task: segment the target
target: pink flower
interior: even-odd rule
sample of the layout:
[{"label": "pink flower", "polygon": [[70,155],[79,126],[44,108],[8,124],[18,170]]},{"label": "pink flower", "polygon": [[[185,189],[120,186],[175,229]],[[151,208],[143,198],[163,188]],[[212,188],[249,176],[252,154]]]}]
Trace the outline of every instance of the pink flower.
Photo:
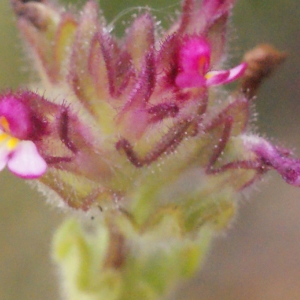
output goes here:
[{"label": "pink flower", "polygon": [[197,37],[188,38],[183,44],[179,52],[179,63],[180,71],[176,78],[176,83],[179,87],[184,88],[201,87],[226,84],[231,82],[237,79],[243,75],[247,67],[247,63],[242,63],[235,67],[229,70],[224,70],[214,71],[210,70],[211,64],[211,48],[207,41],[203,38],[196,36]]},{"label": "pink flower", "polygon": [[34,123],[31,118],[30,111],[25,105],[14,96],[10,95],[5,95],[0,101],[0,170],[4,169],[6,165],[10,171],[19,177],[29,179],[37,178],[43,175],[47,169],[47,165],[45,161],[39,153],[35,144],[30,138],[32,137],[35,130],[33,127]]}]

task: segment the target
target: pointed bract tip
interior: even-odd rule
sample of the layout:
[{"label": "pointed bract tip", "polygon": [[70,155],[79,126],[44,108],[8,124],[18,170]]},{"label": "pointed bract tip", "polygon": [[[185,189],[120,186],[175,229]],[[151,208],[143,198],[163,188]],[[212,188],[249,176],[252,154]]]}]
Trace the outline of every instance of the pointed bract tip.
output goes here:
[{"label": "pointed bract tip", "polygon": [[248,148],[256,154],[258,159],[262,162],[262,166],[268,168],[276,170],[288,184],[295,186],[300,186],[300,160],[293,158],[289,152],[273,145],[265,139],[258,137],[249,136],[244,138],[244,142],[247,148]]}]

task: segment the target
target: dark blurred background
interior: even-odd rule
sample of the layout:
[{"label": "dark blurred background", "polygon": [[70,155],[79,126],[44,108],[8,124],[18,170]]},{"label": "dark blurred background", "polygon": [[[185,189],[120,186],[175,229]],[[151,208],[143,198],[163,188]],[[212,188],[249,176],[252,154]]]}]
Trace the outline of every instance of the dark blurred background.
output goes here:
[{"label": "dark blurred background", "polygon": [[[300,299],[300,190],[283,183],[277,174],[271,174],[264,182],[241,199],[238,216],[230,229],[225,233],[216,239],[202,272],[190,282],[182,285],[181,290],[169,299],[212,300],[258,300]],[[299,0],[239,0],[235,8],[230,39],[232,63],[236,62],[242,57],[242,53],[260,43],[268,42],[289,53],[287,61],[261,89],[256,104],[258,115],[257,129],[264,135],[273,136],[272,140],[284,146],[300,149],[300,28],[300,7]],[[58,289],[56,283],[56,270],[51,262],[49,251],[52,233],[64,216],[56,209],[46,203],[45,199],[22,181],[5,171],[0,173],[1,186],[0,201],[0,300],[50,300],[58,299]],[[0,0],[0,90],[12,89],[29,82],[29,75],[14,19],[9,7],[8,0]],[[157,17],[167,22],[166,14],[173,14],[179,3],[170,0],[134,1],[102,0],[101,5],[110,23],[119,12],[133,6],[149,6],[155,8]],[[122,22],[129,20],[130,13],[120,18],[116,24],[119,31],[122,27]]]}]

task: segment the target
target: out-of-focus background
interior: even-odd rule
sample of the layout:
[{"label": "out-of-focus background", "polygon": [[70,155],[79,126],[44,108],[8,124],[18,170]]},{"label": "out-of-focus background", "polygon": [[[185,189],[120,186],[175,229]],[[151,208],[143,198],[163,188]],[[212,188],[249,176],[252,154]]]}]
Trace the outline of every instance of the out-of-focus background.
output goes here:
[{"label": "out-of-focus background", "polygon": [[[258,300],[300,299],[300,190],[283,183],[277,175],[273,174],[255,190],[241,199],[239,213],[231,229],[216,239],[202,272],[190,282],[183,285],[170,299],[209,300]],[[289,53],[288,60],[262,88],[256,103],[259,130],[263,135],[272,136],[275,142],[282,141],[281,145],[300,149],[300,16],[299,0],[239,0],[235,8],[232,25],[233,29],[230,37],[232,58],[232,62],[240,60],[243,52],[259,43],[268,42]],[[21,181],[5,171],[0,173],[0,300],[59,300],[56,279],[56,271],[49,256],[51,237],[55,229],[64,216],[56,209],[47,204],[42,196]],[[10,10],[8,0],[0,0],[0,90],[13,89],[30,81],[25,58],[15,25],[15,21]],[[173,14],[179,3],[169,0],[130,0],[126,1],[112,0],[102,0],[101,5],[108,20],[112,21],[116,14],[130,7],[147,5],[156,9],[156,15],[167,22],[166,15]],[[118,30],[122,27],[122,20],[126,20],[126,16],[118,21]],[[76,3],[72,0],[64,0],[65,3]]]}]

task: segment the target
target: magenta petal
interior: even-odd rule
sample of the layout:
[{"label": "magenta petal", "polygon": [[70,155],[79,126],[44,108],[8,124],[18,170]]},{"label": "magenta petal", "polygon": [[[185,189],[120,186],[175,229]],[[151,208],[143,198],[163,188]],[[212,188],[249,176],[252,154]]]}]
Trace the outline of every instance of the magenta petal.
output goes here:
[{"label": "magenta petal", "polygon": [[198,73],[194,72],[183,72],[178,74],[175,81],[177,86],[178,86],[181,88],[185,88],[202,87],[206,85],[206,79]]},{"label": "magenta petal", "polygon": [[229,70],[213,71],[209,72],[206,74],[207,82],[207,86],[217,85],[226,84],[231,82],[237,79],[243,75],[247,67],[247,63],[241,63],[241,64]]},{"label": "magenta petal", "polygon": [[37,178],[43,175],[46,171],[47,165],[43,158],[40,156],[34,143],[30,141],[22,141],[17,147],[15,151],[12,154],[8,161],[7,165],[10,171],[16,175],[22,178],[28,179],[32,179]]},{"label": "magenta petal", "polygon": [[207,86],[218,85],[220,85],[226,83],[227,80],[230,75],[230,71],[211,71],[206,74],[207,82],[206,81]]},{"label": "magenta petal", "polygon": [[10,132],[16,137],[22,139],[27,137],[31,129],[30,115],[29,108],[23,103],[15,96],[10,94],[1,97],[0,102],[0,116],[5,117],[8,122]]},{"label": "magenta petal", "polygon": [[202,38],[198,37],[194,37],[185,41],[180,51],[179,60],[180,67],[183,71],[198,72],[205,74],[208,70],[210,62],[210,51],[211,53],[210,45]]},{"label": "magenta petal", "polygon": [[243,75],[247,68],[247,63],[244,62],[229,70],[229,75],[227,79],[222,83],[225,84],[226,84],[231,82],[237,79]]}]

